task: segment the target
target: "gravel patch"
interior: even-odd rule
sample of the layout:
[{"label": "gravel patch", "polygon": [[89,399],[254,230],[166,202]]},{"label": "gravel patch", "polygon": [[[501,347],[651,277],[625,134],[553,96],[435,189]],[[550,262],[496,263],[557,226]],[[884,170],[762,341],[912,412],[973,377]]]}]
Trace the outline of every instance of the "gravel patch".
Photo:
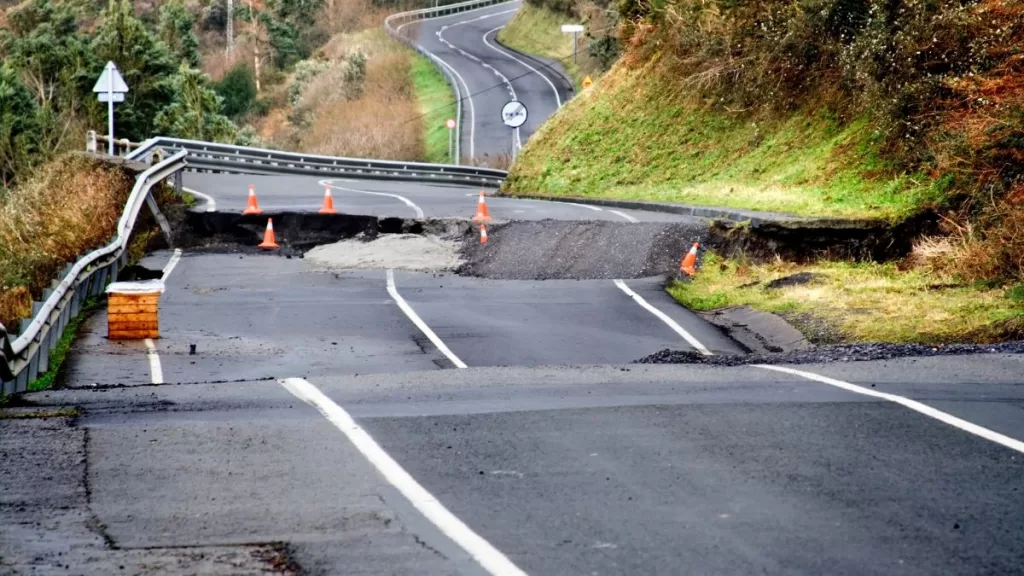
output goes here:
[{"label": "gravel patch", "polygon": [[333,270],[342,269],[380,269],[385,268],[425,272],[453,270],[462,265],[458,242],[433,236],[406,234],[379,235],[375,240],[352,239],[316,247],[305,254],[305,259],[315,265]]},{"label": "gravel patch", "polygon": [[1024,340],[1004,343],[980,345],[970,344],[958,344],[939,346],[932,346],[908,344],[869,344],[825,346],[777,354],[766,354],[706,356],[691,350],[678,350],[666,349],[635,361],[639,364],[702,364],[722,366],[731,366],[755,364],[801,364],[885,360],[907,357],[919,357],[997,353],[1024,354]]},{"label": "gravel patch", "polygon": [[462,253],[468,264],[459,272],[484,278],[521,280],[642,278],[677,273],[682,255],[697,241],[703,241],[708,233],[707,224],[701,221],[670,223],[659,222],[637,223],[598,221],[544,221],[516,222],[489,227],[489,240],[486,245],[472,240],[466,242]]}]

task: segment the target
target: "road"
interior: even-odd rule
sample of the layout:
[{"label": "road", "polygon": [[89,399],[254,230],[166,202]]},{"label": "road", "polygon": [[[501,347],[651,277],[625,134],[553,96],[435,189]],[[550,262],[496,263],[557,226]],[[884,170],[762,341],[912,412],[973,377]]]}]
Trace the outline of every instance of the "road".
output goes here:
[{"label": "road", "polygon": [[[1024,572],[1024,356],[991,354],[793,366],[642,365],[631,362],[665,347],[712,355],[740,353],[738,345],[666,296],[659,279],[504,280],[388,270],[327,270],[304,259],[269,254],[160,251],[145,257],[143,266],[163,271],[166,289],[161,298],[161,339],[141,342],[107,341],[104,310],[88,318],[71,350],[59,389],[28,394],[3,413],[31,418],[0,418],[0,569],[2,574],[586,574],[1012,574]],[[185,184],[200,195],[201,209],[240,213],[252,183],[265,211],[314,211],[328,185],[341,212],[400,217],[470,217],[479,191],[464,188],[310,178],[187,174]],[[706,224],[683,216],[491,197],[491,213],[498,220],[668,221],[701,230]],[[510,15],[497,8],[462,15],[441,34],[449,42],[486,34]]]},{"label": "road", "polygon": [[[461,146],[464,159],[472,164],[497,165],[507,162],[537,128],[570,97],[569,88],[559,63],[533,57],[528,58],[504,47],[495,40],[496,33],[509,22],[520,6],[521,2],[509,2],[485,8],[408,24],[416,28],[415,38],[417,43],[451,68],[464,94],[469,96],[464,102]],[[506,128],[501,117],[502,106],[512,99],[525,104],[529,113],[526,123],[517,129]]]},{"label": "road", "polygon": [[[267,176],[197,173],[189,172],[184,175],[184,186],[190,190],[201,193],[200,201],[220,212],[240,213],[246,208],[249,186],[253,184],[261,209],[268,211],[317,211],[322,205],[326,186],[331,187],[335,208],[340,212],[350,214],[370,214],[384,217],[423,218],[473,217],[480,191],[463,187],[382,181],[333,179],[299,176]],[[491,216],[500,220],[604,220],[620,222],[655,221],[700,223],[700,219],[666,213],[608,208],[571,203],[496,197],[488,197],[487,201]],[[484,192],[489,195],[494,191],[489,189]]]}]

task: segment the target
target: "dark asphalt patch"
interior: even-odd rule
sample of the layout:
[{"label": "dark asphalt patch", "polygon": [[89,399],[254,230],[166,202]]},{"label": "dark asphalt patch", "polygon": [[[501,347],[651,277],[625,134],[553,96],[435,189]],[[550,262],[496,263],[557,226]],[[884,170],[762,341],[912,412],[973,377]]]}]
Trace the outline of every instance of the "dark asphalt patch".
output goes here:
[{"label": "dark asphalt patch", "polygon": [[938,346],[907,344],[867,344],[826,346],[777,354],[764,354],[705,356],[690,350],[665,349],[634,362],[641,364],[702,364],[722,366],[733,366],[755,364],[804,364],[838,362],[885,360],[907,357],[921,357],[997,353],[1024,354],[1024,340],[1004,343],[979,345],[971,344],[958,344]]}]

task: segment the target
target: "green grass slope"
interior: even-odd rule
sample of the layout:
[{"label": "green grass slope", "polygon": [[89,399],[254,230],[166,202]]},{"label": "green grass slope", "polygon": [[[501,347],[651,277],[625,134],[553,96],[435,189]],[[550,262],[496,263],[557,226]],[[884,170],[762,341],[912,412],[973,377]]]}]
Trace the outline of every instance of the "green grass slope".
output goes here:
[{"label": "green grass slope", "polygon": [[450,87],[441,72],[425,57],[414,53],[410,72],[423,125],[426,161],[437,163],[451,163],[453,159],[449,158],[449,131],[445,124],[448,119],[454,119],[456,114],[455,99]]},{"label": "green grass slope", "polygon": [[740,113],[710,112],[700,103],[683,97],[678,89],[661,76],[656,62],[631,70],[621,63],[595,85],[569,103],[533,136],[517,160],[504,187],[505,192],[648,200],[783,212],[811,216],[900,218],[944,199],[942,185],[915,174],[892,175],[878,158],[876,136],[864,121],[840,125],[827,115],[805,112],[761,122]]}]

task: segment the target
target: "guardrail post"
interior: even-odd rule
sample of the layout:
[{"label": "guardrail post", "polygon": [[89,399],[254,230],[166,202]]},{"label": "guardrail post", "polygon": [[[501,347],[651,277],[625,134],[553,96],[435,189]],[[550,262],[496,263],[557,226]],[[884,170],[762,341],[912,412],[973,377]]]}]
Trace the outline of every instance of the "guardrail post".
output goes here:
[{"label": "guardrail post", "polygon": [[95,130],[89,130],[86,135],[86,151],[90,153],[97,153],[97,135]]},{"label": "guardrail post", "polygon": [[39,357],[40,348],[37,346],[35,353],[33,353],[29,362],[29,368],[25,371],[27,374],[26,390],[29,382],[30,383],[37,379],[39,375]]},{"label": "guardrail post", "polygon": [[15,381],[14,388],[13,392],[25,392],[28,388],[29,376],[27,369],[21,371]]}]

